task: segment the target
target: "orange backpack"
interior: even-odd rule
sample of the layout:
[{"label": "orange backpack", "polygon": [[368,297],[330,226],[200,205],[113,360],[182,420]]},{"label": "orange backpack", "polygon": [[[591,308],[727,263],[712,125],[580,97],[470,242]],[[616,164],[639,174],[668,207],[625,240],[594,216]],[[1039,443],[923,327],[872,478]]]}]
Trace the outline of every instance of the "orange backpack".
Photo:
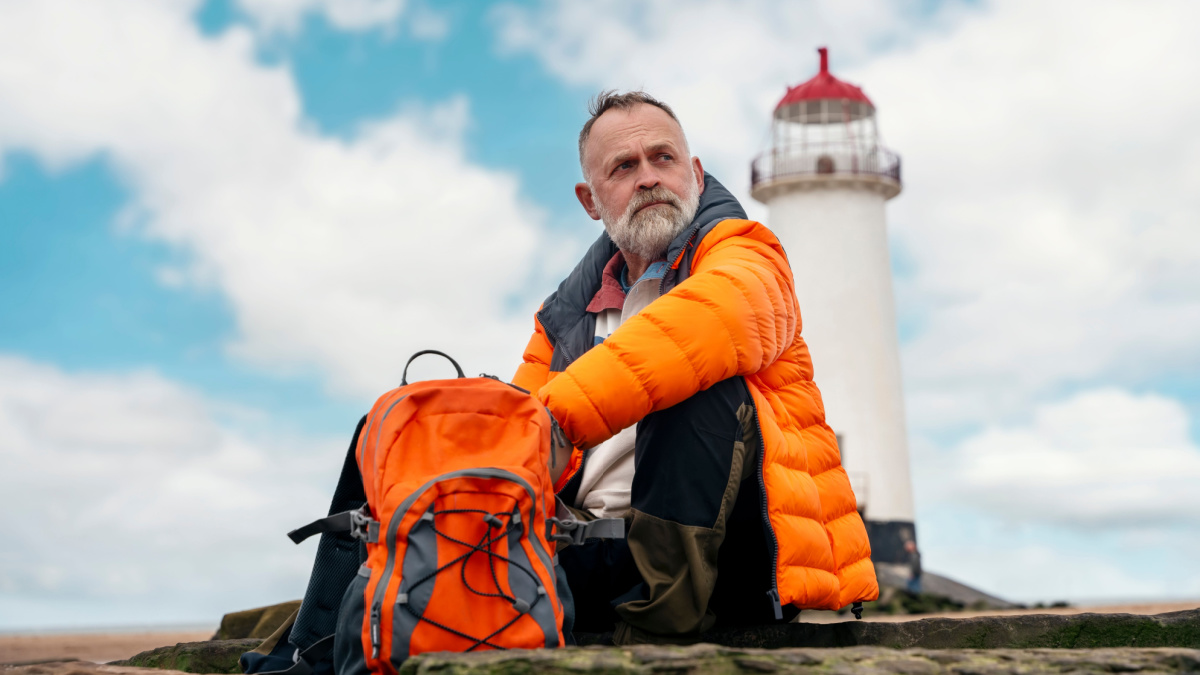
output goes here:
[{"label": "orange backpack", "polygon": [[565,581],[556,567],[555,542],[576,543],[595,536],[623,536],[623,520],[576,521],[556,503],[548,468],[555,444],[565,441],[554,419],[530,392],[488,376],[466,378],[458,364],[443,353],[427,349],[410,358],[433,352],[451,360],[459,379],[407,383],[407,364],[400,386],[378,398],[361,429],[355,451],[368,504],[360,510],[330,516],[293,533],[294,541],[315,533],[347,529],[366,542],[367,560],[344,593],[333,642],[333,666],[338,674],[393,673],[408,656],[425,652],[562,646],[570,637],[563,633]]}]

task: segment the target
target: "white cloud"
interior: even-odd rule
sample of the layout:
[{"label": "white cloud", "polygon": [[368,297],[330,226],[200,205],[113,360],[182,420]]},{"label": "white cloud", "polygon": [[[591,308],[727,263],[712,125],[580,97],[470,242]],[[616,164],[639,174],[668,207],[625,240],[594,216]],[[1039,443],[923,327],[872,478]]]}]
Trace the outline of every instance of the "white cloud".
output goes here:
[{"label": "white cloud", "polygon": [[[1200,191],[1200,137],[1191,131],[1200,109],[1200,48],[1189,28],[1200,21],[1200,5],[1186,2],[1035,2],[944,3],[929,17],[913,5],[875,2],[636,3],[618,0],[575,3],[564,0],[496,13],[501,53],[530,53],[562,81],[592,89],[644,86],[677,108],[695,152],[750,206],[752,217],[767,218],[766,209],[748,200],[748,165],[767,136],[771,110],[785,89],[812,76],[816,68],[815,46],[830,45],[833,73],[862,87],[878,106],[881,134],[904,159],[905,192],[888,207],[893,246],[906,263],[896,286],[901,322],[916,333],[901,347],[919,511],[927,515],[1005,513],[1016,521],[1077,532],[1122,531],[1133,523],[1162,534],[1168,520],[1193,529],[1200,506],[1188,488],[1196,483],[1196,447],[1187,434],[1188,414],[1176,401],[1121,392],[1200,372]],[[995,590],[1009,593],[1041,582],[1038,559],[1048,550],[1092,570],[1062,594],[1043,584],[1039,599],[1092,595],[1172,593],[1164,584],[1141,584],[1115,561],[1128,553],[1106,548],[1090,561],[1056,542],[1040,542]],[[931,558],[940,570],[972,580],[972,569],[997,551],[997,541],[984,542],[973,556]],[[965,432],[979,432],[964,444],[942,442]],[[1157,550],[1179,553],[1177,537]],[[1092,390],[1063,402],[1062,391]],[[1006,541],[1019,548],[1031,541],[1015,535]],[[957,487],[972,494],[940,499]]]},{"label": "white cloud", "polygon": [[[512,319],[504,303],[523,290],[535,257],[542,212],[519,198],[516,177],[471,164],[460,141],[469,119],[468,102],[459,98],[429,107],[411,107],[366,126],[349,142],[321,136],[303,118],[295,85],[287,68],[263,66],[255,59],[252,33],[236,26],[211,39],[201,35],[190,19],[195,3],[151,0],[50,0],[34,3],[4,3],[0,32],[0,152],[24,148],[57,167],[102,154],[130,188],[132,203],[125,219],[138,232],[183,249],[194,263],[187,269],[164,273],[164,281],[213,284],[229,298],[239,329],[232,350],[254,363],[280,369],[315,369],[341,390],[371,397],[396,384],[405,357],[420,348],[439,347],[461,358],[469,369],[510,374],[532,325],[527,313]],[[348,11],[359,3],[328,3]]]},{"label": "white cloud", "polygon": [[[349,438],[316,442],[283,435],[252,438],[221,418],[230,414],[199,395],[150,372],[127,374],[73,374],[14,356],[0,355],[0,514],[0,537],[6,542],[0,555],[0,629],[85,625],[133,606],[142,608],[135,621],[215,622],[221,613],[302,595],[314,548],[296,548],[283,533],[324,513]],[[93,604],[105,609],[64,613],[46,612],[46,608]]]},{"label": "white cloud", "polygon": [[981,546],[953,546],[935,553],[939,570],[949,569],[962,570],[964,574],[954,578],[1010,601],[1027,603],[1064,601],[1090,603],[1109,601],[1123,602],[1176,597],[1191,597],[1199,590],[1187,573],[1166,575],[1148,575],[1141,571],[1117,564],[1109,552],[1109,559],[1090,551],[1064,551],[1062,546],[1026,543],[1019,541],[1001,542],[994,539]]},{"label": "white cloud", "polygon": [[446,13],[441,13],[426,5],[417,5],[413,9],[409,23],[410,31],[413,37],[421,40],[436,41],[443,39],[449,33],[451,26],[450,18]]},{"label": "white cloud", "polygon": [[920,432],[1011,418],[1067,383],[1118,380],[1144,382],[1164,373],[1200,367],[1200,277],[1191,272],[1200,261],[1200,196],[1192,187],[1200,176],[1200,140],[1189,130],[1200,112],[1200,90],[1181,84],[1200,80],[1200,46],[1187,30],[1200,12],[1194,3],[1070,3],[1004,2],[973,8],[947,4],[932,16],[919,16],[911,5],[888,3],[697,3],[681,9],[673,3],[545,2],[535,11],[510,7],[497,14],[502,51],[529,51],[566,82],[599,88],[645,85],[678,108],[696,151],[744,196],[750,159],[769,128],[770,110],[786,86],[806,79],[815,68],[812,46],[830,44],[835,73],[863,86],[879,107],[881,131],[905,158],[906,192],[891,207],[893,238],[916,270],[899,283],[899,307],[907,324],[921,327],[904,352],[911,418]]},{"label": "white cloud", "polygon": [[1190,439],[1188,413],[1178,401],[1153,394],[1135,395],[1113,387],[1079,393],[1064,401],[1038,407],[1029,425],[989,428],[961,443],[954,451],[946,486],[956,503],[988,509],[1008,520],[1055,523],[1086,528],[1105,527],[1134,527],[1156,529],[1176,524],[1200,525],[1200,448]]},{"label": "white cloud", "polygon": [[255,20],[259,26],[269,31],[294,31],[299,28],[303,18],[308,15],[321,15],[337,28],[345,30],[360,30],[379,27],[387,29],[394,26],[405,10],[406,0],[237,0],[238,6]]},{"label": "white cloud", "polygon": [[1193,271],[1200,262],[1200,197],[1192,186],[1200,174],[1200,142],[1188,130],[1200,111],[1200,90],[1179,84],[1200,79],[1200,47],[1184,27],[1200,17],[1200,7],[1190,3],[1101,3],[1044,5],[1018,2],[996,4],[963,19],[953,32],[925,40],[908,50],[877,59],[857,72],[879,103],[888,136],[905,155],[908,192],[894,206],[895,236],[914,261],[914,274],[900,285],[900,306],[924,323],[917,338],[906,346],[905,362],[913,421],[923,430],[957,423],[1002,420],[1028,410],[1029,402],[1053,396],[1064,384],[1095,382],[1143,383],[1200,367],[1200,282]]},{"label": "white cloud", "polygon": [[749,199],[749,161],[768,137],[770,112],[789,86],[809,77],[817,64],[815,47],[827,43],[831,48],[835,65],[860,61],[876,41],[898,39],[917,25],[916,3],[877,0],[790,2],[759,0],[737,3],[712,0],[682,4],[667,1],[612,0],[596,2],[544,2],[535,9],[513,6],[500,7],[494,15],[501,53],[532,52],[548,71],[572,84],[596,88],[643,88],[669,103],[681,117],[693,151],[759,217],[765,217],[765,210]]}]

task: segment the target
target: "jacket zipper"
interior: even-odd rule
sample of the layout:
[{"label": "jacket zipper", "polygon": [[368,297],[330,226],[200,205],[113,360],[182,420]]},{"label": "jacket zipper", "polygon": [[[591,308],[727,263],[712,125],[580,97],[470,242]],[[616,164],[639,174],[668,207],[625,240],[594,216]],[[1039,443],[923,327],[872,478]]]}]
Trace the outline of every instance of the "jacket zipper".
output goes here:
[{"label": "jacket zipper", "polygon": [[563,355],[568,366],[573,360],[569,352],[558,337],[542,318],[540,311],[537,316],[538,321],[541,325],[543,330],[551,340],[554,349],[562,349]]},{"label": "jacket zipper", "polygon": [[[686,253],[689,247],[701,228],[696,228],[686,241],[676,259],[672,264],[672,269],[676,269],[675,267]],[[665,285],[667,277],[665,273],[660,281],[659,294],[661,297],[665,292]],[[676,271],[676,277],[679,275]]]},{"label": "jacket zipper", "polygon": [[764,526],[770,535],[772,551],[772,557],[770,570],[771,588],[766,592],[773,605],[774,616],[776,620],[782,620],[783,616],[780,596],[778,590],[778,579],[777,575],[778,559],[778,543],[776,535],[769,519],[767,496],[764,473],[765,469],[765,438],[762,431],[761,423],[758,416],[759,412],[756,407],[754,412],[756,425],[759,435],[759,446],[758,475],[760,491],[762,498],[762,514]]}]

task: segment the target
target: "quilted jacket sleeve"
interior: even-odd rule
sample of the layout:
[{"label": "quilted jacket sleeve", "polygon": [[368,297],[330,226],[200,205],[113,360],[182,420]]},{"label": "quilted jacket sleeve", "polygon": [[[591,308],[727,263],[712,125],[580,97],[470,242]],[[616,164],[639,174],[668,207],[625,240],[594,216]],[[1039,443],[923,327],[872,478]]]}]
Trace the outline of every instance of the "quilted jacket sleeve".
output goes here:
[{"label": "quilted jacket sleeve", "polygon": [[535,329],[524,352],[522,364],[518,368],[512,379],[512,383],[529,391],[536,392],[548,382],[550,364],[552,357],[553,349],[540,323],[535,316]]},{"label": "quilted jacket sleeve", "polygon": [[695,252],[691,276],[658,299],[540,389],[539,396],[563,426],[569,440],[578,448],[592,447],[649,414],[681,402],[693,394],[731,376],[753,374],[772,364],[789,345],[797,326],[798,312],[790,269],[781,246],[772,233],[758,222],[726,219],[709,233]]}]

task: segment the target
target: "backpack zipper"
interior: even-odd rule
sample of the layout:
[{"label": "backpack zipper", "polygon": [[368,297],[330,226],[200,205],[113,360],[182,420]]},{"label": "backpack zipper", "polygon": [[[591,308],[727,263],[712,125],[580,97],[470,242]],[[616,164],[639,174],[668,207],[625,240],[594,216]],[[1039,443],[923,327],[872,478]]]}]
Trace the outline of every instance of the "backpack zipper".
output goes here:
[{"label": "backpack zipper", "polygon": [[548,407],[543,406],[551,422],[551,467],[556,467],[556,462],[557,450],[561,447],[569,447],[570,443],[561,427],[554,416],[550,411]]}]

